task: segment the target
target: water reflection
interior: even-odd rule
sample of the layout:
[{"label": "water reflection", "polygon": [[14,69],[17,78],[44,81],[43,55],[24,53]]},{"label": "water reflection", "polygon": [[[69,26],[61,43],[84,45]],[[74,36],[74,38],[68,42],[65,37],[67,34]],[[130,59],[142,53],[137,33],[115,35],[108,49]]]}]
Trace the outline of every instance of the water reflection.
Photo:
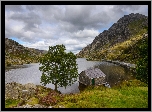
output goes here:
[{"label": "water reflection", "polygon": [[100,65],[96,66],[94,66],[98,68],[106,74],[106,80],[105,78],[106,82],[107,82],[109,83],[111,87],[120,83],[125,80],[135,79],[134,78],[135,74],[128,69],[126,68],[124,68],[115,64],[110,63],[106,62],[102,62]]}]

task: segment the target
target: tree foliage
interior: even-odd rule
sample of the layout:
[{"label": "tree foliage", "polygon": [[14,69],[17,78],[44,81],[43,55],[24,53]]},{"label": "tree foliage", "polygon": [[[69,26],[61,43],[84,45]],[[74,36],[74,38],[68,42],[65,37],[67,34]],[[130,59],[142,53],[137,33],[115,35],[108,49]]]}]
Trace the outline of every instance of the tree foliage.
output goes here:
[{"label": "tree foliage", "polygon": [[65,87],[72,84],[77,80],[78,74],[77,66],[76,61],[76,57],[72,52],[66,53],[65,50],[66,50],[64,45],[62,44],[63,45],[50,46],[48,52],[41,58],[40,59],[40,64],[42,64],[41,68],[40,66],[39,69],[41,72],[42,70],[41,83],[44,85],[51,83],[55,85],[55,90],[57,90],[57,85],[61,87]]},{"label": "tree foliage", "polygon": [[140,47],[139,45],[138,50],[140,57],[137,62],[137,67],[136,68],[137,74],[138,74],[136,78],[139,79],[144,82],[148,84],[148,38],[144,38],[140,43]]}]

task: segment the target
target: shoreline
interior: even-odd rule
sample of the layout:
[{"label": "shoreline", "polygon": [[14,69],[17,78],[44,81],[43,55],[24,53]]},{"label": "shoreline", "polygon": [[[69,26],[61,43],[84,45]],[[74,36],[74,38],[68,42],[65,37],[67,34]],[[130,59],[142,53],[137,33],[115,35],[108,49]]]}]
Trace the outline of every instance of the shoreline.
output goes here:
[{"label": "shoreline", "polygon": [[136,68],[136,65],[134,64],[124,62],[114,61],[109,60],[105,60],[105,62],[113,63],[119,65],[123,67],[130,68]]}]

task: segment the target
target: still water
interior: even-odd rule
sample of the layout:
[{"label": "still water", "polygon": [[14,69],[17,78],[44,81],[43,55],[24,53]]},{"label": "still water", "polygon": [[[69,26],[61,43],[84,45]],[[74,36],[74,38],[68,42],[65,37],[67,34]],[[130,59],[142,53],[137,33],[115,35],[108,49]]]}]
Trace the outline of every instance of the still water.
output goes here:
[{"label": "still water", "polygon": [[[124,68],[114,64],[106,62],[92,61],[88,61],[84,58],[79,58],[75,61],[77,61],[78,67],[78,73],[81,73],[82,71],[87,69],[91,67],[95,67],[101,69],[106,75],[106,81],[112,86],[119,83],[120,81],[125,80],[132,79],[134,74],[130,71]],[[39,67],[40,67],[39,63],[33,63],[31,64],[25,64],[19,68],[15,69],[11,69],[5,72],[5,83],[9,83],[14,81],[15,82],[22,83],[20,84],[32,83],[37,85],[41,85],[40,81],[41,75],[42,74],[40,70],[39,72]],[[61,93],[65,94],[72,93],[77,93],[79,92],[78,85],[79,87],[79,83],[78,81],[76,82],[70,86],[66,87],[66,89],[63,87],[59,87],[58,89]],[[52,84],[48,84],[45,86],[54,89],[54,85]]]}]

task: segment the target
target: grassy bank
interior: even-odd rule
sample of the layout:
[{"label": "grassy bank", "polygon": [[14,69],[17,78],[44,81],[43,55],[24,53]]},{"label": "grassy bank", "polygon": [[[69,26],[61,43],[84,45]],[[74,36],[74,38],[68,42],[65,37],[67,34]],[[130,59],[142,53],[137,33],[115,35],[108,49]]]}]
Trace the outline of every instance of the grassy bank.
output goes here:
[{"label": "grassy bank", "polygon": [[67,108],[147,108],[148,106],[148,87],[146,87],[146,85],[137,80],[132,80],[134,81],[128,81],[124,82],[119,86],[112,88],[106,88],[102,86],[93,87],[91,86],[87,88],[82,92],[79,94],[69,95],[65,95],[64,99],[63,101],[58,103],[60,105],[62,105],[66,107]]},{"label": "grassy bank", "polygon": [[9,99],[5,101],[5,106],[6,108],[10,108],[14,106],[20,105],[27,104],[27,103],[31,105],[38,104],[42,104],[48,106],[52,106],[55,108],[57,108],[62,105],[63,107],[68,108],[148,108],[148,89],[147,85],[143,83],[138,80],[132,80],[128,81],[124,81],[121,85],[118,85],[112,88],[108,88],[101,86],[89,86],[79,93],[75,94],[64,94],[66,95],[56,93],[56,92],[50,89],[45,88],[41,86],[38,86],[39,90],[35,96],[33,96],[27,100],[27,101],[22,104],[20,103],[22,103],[20,99],[16,100]]}]

